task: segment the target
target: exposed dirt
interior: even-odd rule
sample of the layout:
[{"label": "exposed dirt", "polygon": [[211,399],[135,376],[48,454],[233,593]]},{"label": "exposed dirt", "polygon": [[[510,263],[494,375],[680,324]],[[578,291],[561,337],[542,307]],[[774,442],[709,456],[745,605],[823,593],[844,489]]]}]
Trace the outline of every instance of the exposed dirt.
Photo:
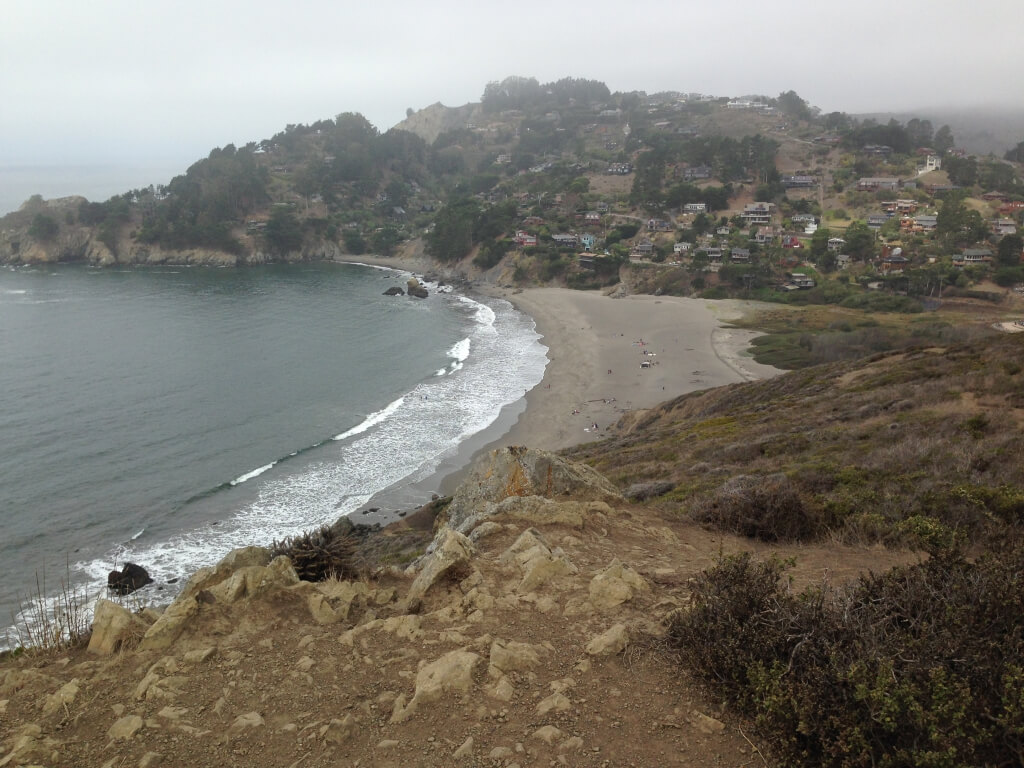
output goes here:
[{"label": "exposed dirt", "polygon": [[[502,527],[478,542],[471,569],[433,586],[420,604],[404,602],[411,578],[393,571],[368,584],[382,596],[395,586],[398,594],[384,605],[354,606],[347,620],[326,625],[315,622],[306,601],[312,586],[301,584],[235,603],[203,602],[195,622],[167,652],[126,651],[99,658],[78,647],[62,655],[25,655],[0,665],[0,763],[15,765],[38,763],[71,766],[409,766],[413,765],[744,766],[771,764],[752,748],[758,739],[750,724],[727,715],[715,693],[695,686],[662,644],[660,620],[688,601],[687,580],[725,552],[769,548],[663,519],[650,510],[624,505],[615,511],[589,513],[581,524],[540,525],[540,534],[557,556],[559,546],[578,573],[555,577],[535,590],[522,592],[520,565],[500,557],[528,525],[502,515],[492,519]],[[782,546],[771,551],[796,558],[795,585],[848,577],[907,558],[883,550]],[[419,668],[459,649],[478,655],[466,691],[451,690],[401,722],[392,722],[413,694]],[[591,580],[617,558],[647,583],[619,606],[598,609],[590,600]],[[591,655],[585,649],[592,639],[620,622],[629,629],[630,645],[615,655]],[[517,662],[496,670],[495,639],[530,644]],[[74,695],[53,699],[54,692],[77,680]],[[115,722],[133,733],[124,739],[110,736]],[[208,660],[185,656],[186,652],[213,648]],[[21,751],[8,760],[20,737]]]}]

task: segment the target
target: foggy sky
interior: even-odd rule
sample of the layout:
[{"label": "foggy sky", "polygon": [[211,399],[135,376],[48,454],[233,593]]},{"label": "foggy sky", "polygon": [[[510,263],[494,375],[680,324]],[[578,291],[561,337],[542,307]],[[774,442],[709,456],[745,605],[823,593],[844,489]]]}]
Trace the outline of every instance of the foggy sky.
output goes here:
[{"label": "foggy sky", "polygon": [[480,99],[485,83],[512,75],[533,76],[544,82],[570,76],[603,80],[612,91],[675,90],[730,96],[779,93],[790,88],[824,111],[910,111],[924,106],[1024,105],[1024,51],[1019,0],[975,0],[971,2],[775,0],[771,2],[546,1],[524,0],[493,9],[491,3],[452,0],[355,2],[322,0],[182,2],[7,0],[0,19],[0,165],[83,164],[102,162],[186,162],[205,156],[213,147],[268,138],[289,123],[308,123],[346,111],[361,112],[383,132],[402,119],[408,106],[417,109],[438,101],[453,106]]}]

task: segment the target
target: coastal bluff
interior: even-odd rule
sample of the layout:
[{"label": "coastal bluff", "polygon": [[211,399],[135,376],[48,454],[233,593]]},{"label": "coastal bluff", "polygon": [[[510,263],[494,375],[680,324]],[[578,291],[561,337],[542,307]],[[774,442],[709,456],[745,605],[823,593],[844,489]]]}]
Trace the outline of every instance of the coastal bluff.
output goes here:
[{"label": "coastal bluff", "polygon": [[[687,581],[719,555],[751,544],[660,515],[623,498],[613,484],[589,467],[543,451],[503,447],[480,457],[450,502],[422,532],[421,554],[407,567],[383,564],[359,579],[301,582],[289,559],[257,546],[234,551],[214,567],[198,571],[168,607],[134,612],[110,601],[100,601],[90,642],[62,653],[23,653],[0,663],[0,765],[132,766],[513,765],[739,765],[752,760],[750,744],[713,694],[692,684],[664,648],[665,619],[688,603]],[[869,567],[867,552],[845,557],[850,569]],[[407,520],[381,531],[381,537],[409,534]]]}]

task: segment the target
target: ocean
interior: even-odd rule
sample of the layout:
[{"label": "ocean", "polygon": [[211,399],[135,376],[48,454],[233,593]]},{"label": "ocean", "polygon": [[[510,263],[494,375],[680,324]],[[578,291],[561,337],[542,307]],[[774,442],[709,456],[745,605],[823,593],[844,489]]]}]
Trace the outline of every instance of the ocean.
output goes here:
[{"label": "ocean", "polygon": [[36,590],[36,577],[45,572],[49,592],[67,572],[74,584],[102,597],[108,571],[130,560],[147,568],[156,581],[140,598],[166,601],[187,576],[239,546],[271,542],[355,513],[357,518],[378,494],[415,497],[445,463],[540,381],[547,359],[532,321],[501,300],[483,300],[431,288],[427,300],[381,295],[391,285],[403,286],[408,274],[359,265],[325,263],[233,269],[185,268],[98,269],[79,266],[0,268],[0,527],[0,556],[8,568],[0,587],[0,625],[10,624]]},{"label": "ocean", "polygon": [[0,166],[0,217],[16,210],[33,195],[40,193],[46,200],[80,194],[93,202],[101,202],[130,190],[168,183],[175,176],[183,174],[190,163],[186,161],[169,161],[126,164]]}]

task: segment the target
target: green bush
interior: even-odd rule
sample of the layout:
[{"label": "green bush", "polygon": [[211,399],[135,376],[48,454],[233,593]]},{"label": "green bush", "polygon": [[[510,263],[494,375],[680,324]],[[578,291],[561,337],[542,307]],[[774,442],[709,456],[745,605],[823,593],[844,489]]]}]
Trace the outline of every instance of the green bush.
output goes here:
[{"label": "green bush", "polygon": [[846,588],[815,587],[794,595],[782,580],[784,565],[778,561],[755,562],[748,553],[726,558],[693,581],[691,606],[671,619],[669,637],[684,663],[756,721],[762,740],[772,749],[779,765],[852,766],[946,766],[1019,765],[1024,743],[1024,548],[967,561],[959,553],[943,550],[924,563],[896,568],[883,575],[865,576]]}]

